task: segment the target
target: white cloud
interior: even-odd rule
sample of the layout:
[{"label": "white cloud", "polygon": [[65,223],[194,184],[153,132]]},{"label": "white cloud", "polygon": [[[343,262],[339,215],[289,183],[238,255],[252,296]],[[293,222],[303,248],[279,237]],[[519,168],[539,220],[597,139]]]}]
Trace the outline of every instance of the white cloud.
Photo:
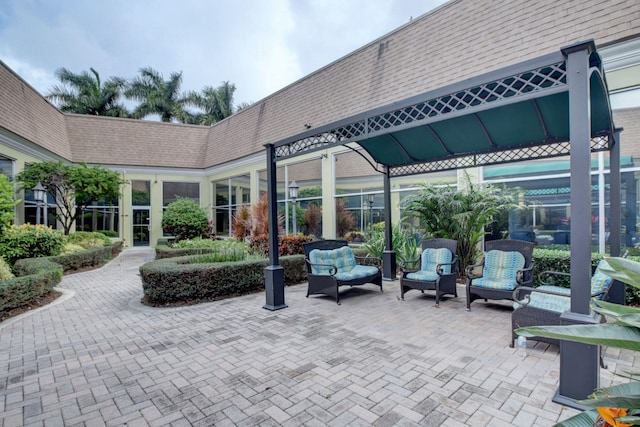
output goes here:
[{"label": "white cloud", "polygon": [[40,92],[46,93],[56,81],[54,71],[63,66],[77,73],[94,67],[104,78],[114,75],[129,78],[135,76],[141,67],[150,66],[167,76],[173,71],[183,71],[183,90],[199,90],[206,86],[218,86],[223,80],[236,84],[236,102],[256,101],[362,46],[440,4],[445,0],[269,0],[218,1],[188,0],[177,2],[171,0],[90,2],[78,0],[51,3],[38,0],[4,0],[0,16],[0,58]]}]

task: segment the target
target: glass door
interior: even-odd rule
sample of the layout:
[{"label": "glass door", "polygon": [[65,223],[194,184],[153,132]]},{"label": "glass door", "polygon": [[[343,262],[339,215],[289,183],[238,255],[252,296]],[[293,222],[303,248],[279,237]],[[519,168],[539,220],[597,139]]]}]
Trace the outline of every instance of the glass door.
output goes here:
[{"label": "glass door", "polygon": [[133,246],[150,246],[150,230],[151,226],[150,221],[150,208],[134,208],[132,217],[133,217],[132,225],[133,229],[132,236],[133,234]]}]

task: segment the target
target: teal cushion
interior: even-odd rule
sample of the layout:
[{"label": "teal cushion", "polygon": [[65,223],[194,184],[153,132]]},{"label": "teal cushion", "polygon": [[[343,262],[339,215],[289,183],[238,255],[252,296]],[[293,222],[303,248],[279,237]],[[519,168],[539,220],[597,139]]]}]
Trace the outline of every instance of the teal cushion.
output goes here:
[{"label": "teal cushion", "polygon": [[[438,264],[444,264],[451,263],[453,256],[450,250],[446,248],[428,248],[423,251],[422,255],[421,270],[425,272],[431,272],[436,273],[436,268]],[[451,265],[443,265],[442,267],[444,275],[451,273]]]},{"label": "teal cushion", "polygon": [[438,274],[433,271],[428,271],[420,270],[415,272],[409,273],[406,276],[407,279],[421,281],[434,282],[439,278]]},{"label": "teal cushion", "polygon": [[[339,248],[330,250],[324,250],[314,249],[309,254],[309,259],[311,266],[312,274],[319,275],[330,275],[332,271],[331,265],[337,267],[337,273],[346,273],[351,271],[356,265],[355,257],[351,248],[347,246],[344,246]],[[314,264],[327,264],[330,266],[323,266],[313,265]]]},{"label": "teal cushion", "polygon": [[491,250],[486,254],[483,271],[483,278],[488,279],[491,281],[515,281],[517,277],[517,271],[525,267],[525,257],[520,252],[512,251],[514,252],[505,251]]},{"label": "teal cushion", "polygon": [[483,270],[483,277],[472,280],[471,284],[478,287],[501,290],[513,290],[519,285],[517,281],[517,272],[524,267],[525,259],[523,255],[519,252],[515,252],[492,250],[486,254]]},{"label": "teal cushion", "polygon": [[347,281],[364,278],[370,276],[376,275],[379,271],[378,267],[357,265],[349,271],[342,271],[337,273],[334,277],[338,280],[343,281]]},{"label": "teal cushion", "polygon": [[[544,285],[537,288],[536,289],[551,291],[563,295],[554,295],[533,291],[530,295],[530,301],[527,306],[556,312],[558,313],[562,313],[570,309],[570,289],[554,286]],[[513,304],[514,309],[517,309],[522,305],[517,302]]]},{"label": "teal cushion", "polygon": [[482,277],[482,278],[473,279],[471,283],[472,286],[491,289],[504,290],[513,290],[519,285],[516,279],[498,279],[496,280]]},{"label": "teal cushion", "polygon": [[604,260],[601,260],[591,280],[591,295],[596,295],[597,300],[602,300],[606,292],[611,285],[614,279],[599,271],[601,266],[608,267],[608,263]]}]

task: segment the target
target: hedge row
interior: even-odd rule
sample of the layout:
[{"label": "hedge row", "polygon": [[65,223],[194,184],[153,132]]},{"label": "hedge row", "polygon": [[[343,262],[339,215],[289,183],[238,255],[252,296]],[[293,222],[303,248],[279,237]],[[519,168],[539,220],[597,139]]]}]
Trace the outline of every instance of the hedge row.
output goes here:
[{"label": "hedge row", "polygon": [[46,258],[31,258],[20,260],[16,263],[15,269],[17,277],[0,282],[0,314],[27,304],[32,301],[49,293],[61,281],[63,270],[62,266]]},{"label": "hedge row", "polygon": [[81,268],[99,265],[115,257],[121,250],[123,243],[122,241],[116,241],[109,246],[93,248],[78,252],[63,255],[47,257],[45,258],[62,265],[64,271],[76,270]]},{"label": "hedge row", "polygon": [[167,241],[161,240],[159,239],[155,249],[156,253],[156,259],[161,259],[203,254],[212,253],[219,249],[213,248],[173,248],[169,246]]},{"label": "hedge row", "polygon": [[81,252],[58,256],[31,258],[21,259],[16,262],[13,269],[17,277],[0,282],[0,314],[25,305],[51,292],[56,285],[60,283],[64,271],[74,270],[84,267],[99,265],[112,258],[119,252],[122,246],[122,242],[118,241],[107,247],[89,249]]},{"label": "hedge row", "polygon": [[[268,264],[268,260],[257,260],[239,262],[190,264],[194,257],[178,257],[172,258],[158,259],[141,266],[140,271],[143,285],[144,301],[153,305],[204,300],[212,300],[228,297],[242,295],[264,290],[264,270]],[[306,270],[304,264],[304,256],[300,255],[280,257],[280,265],[284,268],[285,284],[291,284],[306,281]]]}]

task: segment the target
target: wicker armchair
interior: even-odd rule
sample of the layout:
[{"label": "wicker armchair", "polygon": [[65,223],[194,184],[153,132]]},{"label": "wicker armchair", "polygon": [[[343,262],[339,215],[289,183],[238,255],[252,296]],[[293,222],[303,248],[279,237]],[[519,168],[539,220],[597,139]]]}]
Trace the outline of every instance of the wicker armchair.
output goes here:
[{"label": "wicker armchair", "polygon": [[[317,294],[332,296],[340,306],[339,286],[354,286],[370,283],[379,286],[382,293],[382,275],[380,269],[381,259],[369,257],[355,257],[346,240],[319,240],[303,244],[308,278],[308,291],[306,296]],[[358,265],[356,261],[364,259],[373,260],[378,266]]]},{"label": "wicker armchair", "polygon": [[[533,255],[534,243],[518,240],[497,240],[485,242],[486,254],[480,263],[466,267],[466,276],[467,310],[470,310],[470,305],[475,299],[494,300],[513,299],[513,290],[521,286],[531,286],[533,282],[533,272],[534,268]],[[482,273],[476,274],[481,269]]]},{"label": "wicker armchair", "polygon": [[[521,287],[513,290],[514,308],[512,315],[512,336],[510,345],[512,348],[517,337],[513,331],[519,327],[561,325],[560,316],[566,311],[570,309],[570,303],[571,289],[552,285],[559,280],[570,278],[570,274],[550,271],[546,271],[539,274],[539,281],[543,284],[536,288]],[[591,297],[600,300],[606,300],[614,280],[599,271],[600,266],[607,261],[601,261],[591,279]],[[532,340],[559,346],[559,340],[551,338],[539,337],[533,337]],[[603,315],[602,322],[606,321]]]},{"label": "wicker armchair", "polygon": [[[458,259],[456,254],[457,248],[457,241],[449,239],[437,238],[439,239],[426,240],[422,241],[422,252],[421,257],[415,260],[407,261],[401,265],[402,275],[400,279],[401,297],[404,301],[404,294],[411,289],[420,290],[423,294],[425,290],[431,290],[435,291],[435,298],[436,306],[439,306],[440,298],[443,295],[449,294],[457,297],[456,280],[457,274],[456,268]],[[420,266],[419,269],[409,269],[408,265]]]}]

